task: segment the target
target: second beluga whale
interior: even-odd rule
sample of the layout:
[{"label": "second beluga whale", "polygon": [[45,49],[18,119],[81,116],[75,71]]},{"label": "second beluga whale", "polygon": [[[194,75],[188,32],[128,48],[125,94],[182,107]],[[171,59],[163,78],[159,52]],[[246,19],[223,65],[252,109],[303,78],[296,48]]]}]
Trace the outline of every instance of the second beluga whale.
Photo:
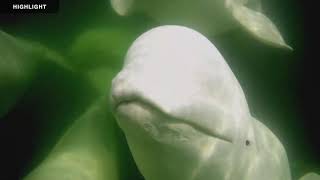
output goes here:
[{"label": "second beluga whale", "polygon": [[162,1],[154,0],[110,0],[112,8],[121,16],[126,16],[137,13],[143,14],[150,17],[161,24],[171,24],[187,26],[197,30],[200,32],[210,36],[216,36],[229,31],[238,27],[241,27],[259,40],[268,44],[289,49],[292,49],[285,41],[276,25],[262,12],[262,8],[260,0],[203,0],[199,1],[189,0],[160,0]]}]

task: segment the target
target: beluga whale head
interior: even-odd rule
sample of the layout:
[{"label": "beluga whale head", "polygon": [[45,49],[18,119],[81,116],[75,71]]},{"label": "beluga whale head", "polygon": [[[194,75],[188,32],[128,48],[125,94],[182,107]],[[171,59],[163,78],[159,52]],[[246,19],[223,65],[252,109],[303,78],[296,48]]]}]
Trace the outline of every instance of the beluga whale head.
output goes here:
[{"label": "beluga whale head", "polygon": [[124,132],[135,161],[146,180],[200,180],[217,179],[222,180],[235,178],[248,169],[250,157],[256,150],[253,125],[246,100],[240,85],[223,57],[211,42],[201,34],[191,29],[180,26],[161,26],[150,30],[136,39],[128,51],[122,69],[112,81],[111,102],[114,114],[120,127]]}]

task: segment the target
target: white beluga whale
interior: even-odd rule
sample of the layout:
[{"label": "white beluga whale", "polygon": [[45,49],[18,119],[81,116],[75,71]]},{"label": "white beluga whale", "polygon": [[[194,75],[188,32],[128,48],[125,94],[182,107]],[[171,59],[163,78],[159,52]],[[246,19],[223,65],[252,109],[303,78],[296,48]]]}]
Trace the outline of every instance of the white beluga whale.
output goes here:
[{"label": "white beluga whale", "polygon": [[320,176],[318,174],[311,172],[313,173],[308,173],[299,179],[300,180],[320,180]]},{"label": "white beluga whale", "polygon": [[277,46],[292,49],[289,45],[287,45],[276,25],[266,16],[262,13],[260,0],[204,0],[200,1],[188,0],[160,0],[162,1],[154,0],[111,0],[111,5],[117,14],[124,16],[136,13],[142,13],[156,20],[161,24],[171,24],[187,26],[207,35],[214,36],[228,31],[235,28],[240,25],[247,31],[255,37],[263,42]]},{"label": "white beluga whale", "polygon": [[160,26],[149,31],[140,36],[132,45],[128,51],[122,69],[112,81],[111,100],[113,111],[119,125],[126,137],[131,151],[139,169],[146,180],[265,180],[290,180],[291,178],[287,155],[283,146],[276,136],[264,125],[251,116],[245,96],[239,83],[223,57],[211,42],[201,34],[191,29],[180,26]]}]

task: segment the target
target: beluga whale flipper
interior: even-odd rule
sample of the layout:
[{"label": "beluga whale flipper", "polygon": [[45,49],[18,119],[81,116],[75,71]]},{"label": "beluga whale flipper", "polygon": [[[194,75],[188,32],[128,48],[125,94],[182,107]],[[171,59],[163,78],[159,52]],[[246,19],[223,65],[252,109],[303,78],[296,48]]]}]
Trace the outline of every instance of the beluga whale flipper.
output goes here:
[{"label": "beluga whale flipper", "polygon": [[223,57],[211,42],[201,34],[191,29],[180,26],[160,26],[149,31],[140,36],[132,45],[128,51],[122,69],[113,80],[110,99],[114,114],[120,127],[124,132],[135,161],[146,180],[259,180],[290,180],[291,178],[287,155],[284,148],[276,136],[264,125],[251,116],[245,96],[239,83]]},{"label": "beluga whale flipper", "polygon": [[162,1],[154,0],[111,0],[111,5],[117,14],[122,16],[126,16],[136,12],[145,14],[163,24],[172,24],[188,26],[197,30],[207,35],[213,36],[235,28],[239,25],[242,27],[252,35],[258,39],[268,44],[289,49],[292,49],[284,40],[280,32],[274,23],[265,15],[261,11],[261,5],[260,0],[204,0],[200,1],[188,0],[160,0]]}]

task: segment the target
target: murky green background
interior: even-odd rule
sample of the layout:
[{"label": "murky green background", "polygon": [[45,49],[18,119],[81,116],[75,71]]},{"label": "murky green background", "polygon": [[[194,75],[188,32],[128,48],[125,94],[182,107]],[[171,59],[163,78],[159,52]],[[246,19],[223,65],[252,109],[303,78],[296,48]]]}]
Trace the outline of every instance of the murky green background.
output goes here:
[{"label": "murky green background", "polygon": [[[107,94],[111,78],[120,69],[124,55],[131,42],[139,35],[145,31],[160,24],[151,19],[139,14],[129,17],[120,17],[110,8],[108,0],[84,1],[69,0],[61,2],[59,13],[51,14],[0,16],[0,26],[2,30],[16,37],[39,42],[60,54],[64,61],[76,67],[77,71],[71,71],[60,63],[44,62],[38,70],[38,75],[36,79],[15,105],[0,121],[0,134],[1,146],[0,162],[3,166],[0,170],[0,179],[17,179],[25,176],[40,162],[44,159],[61,136],[72,123],[78,117],[98,98]],[[304,57],[305,43],[304,39],[305,33],[303,11],[298,1],[289,1],[265,0],[261,2],[265,13],[278,27],[287,43],[294,48],[293,52],[281,49],[277,49],[261,43],[239,28],[217,37],[209,37],[225,58],[241,84],[247,98],[252,114],[266,124],[279,138],[287,150],[292,173],[294,179],[310,171],[320,172],[319,156],[313,142],[310,138],[310,133],[304,123],[304,117],[301,108],[301,63]],[[122,136],[120,144],[122,153],[120,168],[123,168],[123,179],[141,179],[133,162]]]}]

